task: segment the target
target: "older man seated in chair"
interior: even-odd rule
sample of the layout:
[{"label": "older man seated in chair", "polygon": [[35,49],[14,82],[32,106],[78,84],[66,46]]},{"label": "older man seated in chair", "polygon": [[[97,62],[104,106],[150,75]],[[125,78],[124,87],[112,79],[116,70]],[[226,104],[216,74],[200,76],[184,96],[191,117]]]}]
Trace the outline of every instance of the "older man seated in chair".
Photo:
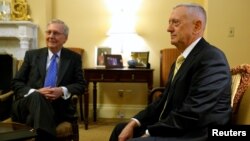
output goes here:
[{"label": "older man seated in chair", "polygon": [[24,62],[14,78],[12,84],[15,96],[15,101],[13,104],[12,120],[18,122],[24,123],[36,129],[38,135],[37,138],[38,141],[51,141],[56,140],[56,126],[63,121],[70,121],[75,113],[75,108],[73,108],[71,98],[73,94],[82,94],[84,91],[85,83],[82,70],[82,60],[80,55],[63,47],[63,44],[67,41],[68,37],[69,28],[63,21],[55,19],[50,22],[47,26],[46,37],[46,41],[47,47],[34,50],[27,51],[24,58]]}]

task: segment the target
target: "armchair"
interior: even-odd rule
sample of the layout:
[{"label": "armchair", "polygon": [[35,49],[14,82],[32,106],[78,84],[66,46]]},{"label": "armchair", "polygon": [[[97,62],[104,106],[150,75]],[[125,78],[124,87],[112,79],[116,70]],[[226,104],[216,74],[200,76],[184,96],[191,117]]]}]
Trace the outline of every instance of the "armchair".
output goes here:
[{"label": "armchair", "polygon": [[232,123],[236,123],[238,114],[241,101],[244,95],[249,87],[250,83],[250,64],[241,64],[243,65],[239,65],[231,69],[232,79],[232,90],[231,105],[233,109],[232,118]]}]

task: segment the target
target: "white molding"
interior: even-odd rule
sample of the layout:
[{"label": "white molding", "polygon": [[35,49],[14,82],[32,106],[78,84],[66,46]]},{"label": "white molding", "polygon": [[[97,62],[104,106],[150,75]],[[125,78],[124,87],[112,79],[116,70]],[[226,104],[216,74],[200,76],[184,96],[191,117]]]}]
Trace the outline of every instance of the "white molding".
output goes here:
[{"label": "white molding", "polygon": [[38,26],[33,23],[29,21],[0,21],[0,52],[5,52],[9,54],[12,54],[15,58],[19,59],[23,59],[25,52],[30,49],[34,48],[38,48]]}]

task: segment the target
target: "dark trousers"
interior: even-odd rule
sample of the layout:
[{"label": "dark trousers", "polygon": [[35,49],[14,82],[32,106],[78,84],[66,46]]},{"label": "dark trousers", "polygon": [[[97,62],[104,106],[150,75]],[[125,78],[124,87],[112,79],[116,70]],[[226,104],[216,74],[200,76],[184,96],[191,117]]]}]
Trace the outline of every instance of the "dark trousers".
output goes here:
[{"label": "dark trousers", "polygon": [[17,100],[13,103],[12,112],[12,120],[18,122],[23,123],[32,127],[37,131],[38,136],[38,140],[50,139],[54,139],[56,135],[56,127],[55,114],[52,102],[49,101],[45,99],[42,95],[37,92],[35,92],[24,98]]},{"label": "dark trousers", "polygon": [[[196,135],[194,136],[190,136],[188,135],[180,137],[155,137],[157,136],[143,137],[144,138],[140,137],[145,133],[145,129],[143,128],[135,128],[134,132],[134,136],[133,138],[128,140],[129,141],[205,141],[207,140],[207,136],[205,135],[204,137],[204,132],[202,131]],[[109,141],[118,141],[118,137],[121,132],[126,125],[128,123],[120,123],[116,125],[116,126],[113,130],[110,137]]]}]

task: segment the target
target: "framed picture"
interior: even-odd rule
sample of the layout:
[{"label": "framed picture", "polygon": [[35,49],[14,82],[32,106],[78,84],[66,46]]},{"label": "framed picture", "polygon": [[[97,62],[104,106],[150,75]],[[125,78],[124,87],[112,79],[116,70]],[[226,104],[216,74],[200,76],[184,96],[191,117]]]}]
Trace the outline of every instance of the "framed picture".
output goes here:
[{"label": "framed picture", "polygon": [[122,57],[121,55],[107,54],[104,56],[105,67],[108,68],[123,68],[123,62]]},{"label": "framed picture", "polygon": [[97,67],[105,67],[105,62],[104,64],[105,59],[104,61],[104,56],[108,54],[111,54],[111,48],[107,47],[97,47],[96,50],[96,58],[95,62]]},{"label": "framed picture", "polygon": [[149,54],[149,52],[131,52],[131,54],[132,60],[136,63],[134,64],[135,66],[133,67],[140,68],[147,68],[148,64]]}]

